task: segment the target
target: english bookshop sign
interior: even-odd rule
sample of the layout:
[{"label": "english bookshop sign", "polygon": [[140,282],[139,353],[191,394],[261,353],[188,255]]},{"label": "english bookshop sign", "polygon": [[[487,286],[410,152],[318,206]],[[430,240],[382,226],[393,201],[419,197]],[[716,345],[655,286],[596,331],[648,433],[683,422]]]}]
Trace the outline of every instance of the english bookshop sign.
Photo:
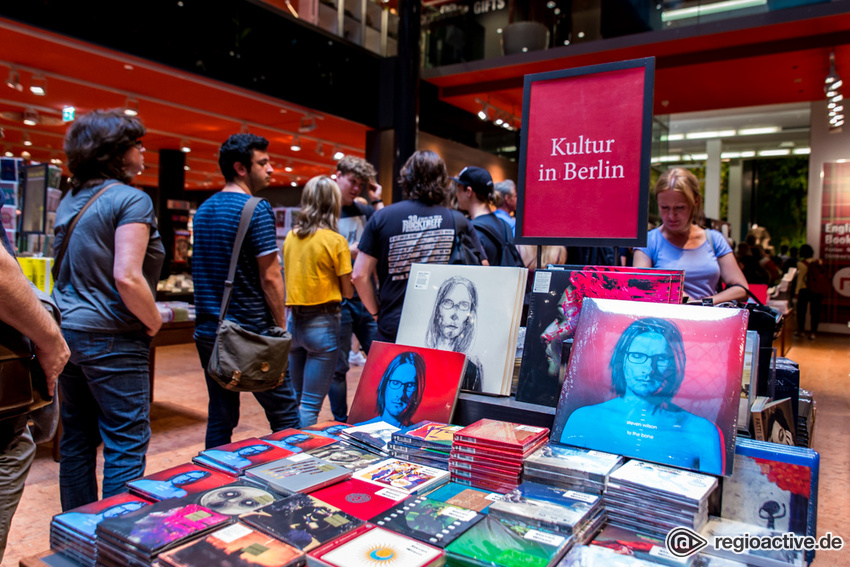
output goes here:
[{"label": "english bookshop sign", "polygon": [[516,233],[517,243],[540,244],[602,246],[642,246],[646,245],[654,58],[636,60],[525,76]]}]

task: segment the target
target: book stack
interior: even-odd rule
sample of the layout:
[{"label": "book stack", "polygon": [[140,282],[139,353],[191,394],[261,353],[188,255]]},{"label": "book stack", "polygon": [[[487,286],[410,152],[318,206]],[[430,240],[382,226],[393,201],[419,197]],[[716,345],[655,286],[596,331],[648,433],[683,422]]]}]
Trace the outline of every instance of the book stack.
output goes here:
[{"label": "book stack", "polygon": [[308,556],[308,565],[320,567],[333,567],[370,566],[389,564],[407,567],[438,567],[444,563],[444,555],[440,549],[406,536],[389,531],[371,524],[366,524],[331,542],[310,552]]},{"label": "book stack", "polygon": [[244,440],[201,451],[198,456],[193,458],[193,462],[208,468],[234,475],[241,475],[248,468],[267,463],[292,455],[295,451],[289,451],[257,438],[249,438]]},{"label": "book stack", "polygon": [[248,469],[245,477],[284,494],[291,494],[297,492],[307,493],[349,478],[351,474],[351,470],[327,462],[307,453],[300,453],[283,459]]},{"label": "book stack", "polygon": [[372,523],[400,534],[405,535],[440,548],[444,548],[471,527],[486,517],[482,514],[426,497],[413,496],[371,519]]},{"label": "book stack", "polygon": [[278,567],[295,567],[305,564],[304,552],[296,548],[263,533],[252,529],[241,523],[237,523],[159,555],[159,564],[168,567],[209,567],[213,565],[226,565],[230,567],[253,567],[271,565]]},{"label": "book stack", "polygon": [[289,497],[261,508],[254,512],[242,516],[239,520],[246,524],[306,552],[316,548],[363,524],[363,521],[344,512],[338,508],[309,495],[303,494],[295,494]]},{"label": "book stack", "polygon": [[235,476],[203,467],[196,464],[186,463],[128,482],[127,486],[130,491],[148,500],[159,501],[171,498],[180,498],[229,484],[236,480]]},{"label": "book stack", "polygon": [[550,442],[528,457],[524,464],[523,479],[552,485],[565,489],[602,495],[606,488],[609,476],[612,472],[622,465],[624,460],[621,456],[594,450],[554,444]]},{"label": "book stack", "polygon": [[449,473],[443,470],[419,464],[391,458],[380,462],[370,467],[360,470],[353,474],[353,478],[376,484],[382,487],[393,488],[405,492],[409,495],[422,494],[448,481]]},{"label": "book stack", "polygon": [[339,441],[307,452],[314,456],[336,465],[355,471],[372,465],[384,459],[380,454]]},{"label": "book stack", "polygon": [[448,471],[450,454],[454,433],[464,427],[429,421],[424,421],[392,434],[392,440],[388,447],[392,456],[397,458],[438,468]]},{"label": "book stack", "polygon": [[392,438],[392,434],[401,429],[383,421],[374,422],[361,424],[344,430],[340,432],[341,439],[350,444],[380,455],[386,457],[390,456],[388,445]]},{"label": "book stack", "polygon": [[611,524],[640,531],[663,539],[672,528],[683,526],[699,531],[708,520],[708,499],[717,487],[718,483],[715,477],[684,470],[636,460],[631,460],[611,474],[604,498],[607,515]]},{"label": "book stack", "polygon": [[232,522],[231,518],[182,499],[169,499],[140,509],[120,517],[102,520],[96,527],[97,545],[97,564],[105,567],[150,566],[160,553],[207,534]]},{"label": "book stack", "polygon": [[483,520],[474,525],[446,548],[447,565],[451,567],[489,567],[495,565],[502,567],[549,567],[555,565],[573,545],[573,538],[520,522],[488,516]]},{"label": "book stack", "polygon": [[122,493],[54,516],[50,526],[50,543],[51,549],[58,551],[82,565],[90,567],[94,567],[96,560],[96,526],[106,518],[114,518],[134,511],[151,504],[148,501],[128,493]]},{"label": "book stack", "polygon": [[490,516],[521,521],[533,526],[545,528],[556,533],[573,537],[576,543],[582,544],[589,540],[601,527],[605,520],[605,513],[602,496],[571,490],[565,491],[556,487],[529,481],[525,481],[515,490],[505,495],[504,499],[493,503],[489,510]]},{"label": "book stack", "polygon": [[367,521],[393,507],[410,496],[408,492],[357,479],[351,479],[320,489],[310,494],[316,498],[332,505],[353,516]]},{"label": "book stack", "polygon": [[503,493],[513,490],[520,484],[523,460],[546,443],[548,428],[530,426],[487,419],[482,419],[455,433],[449,463],[452,481],[474,487]]}]

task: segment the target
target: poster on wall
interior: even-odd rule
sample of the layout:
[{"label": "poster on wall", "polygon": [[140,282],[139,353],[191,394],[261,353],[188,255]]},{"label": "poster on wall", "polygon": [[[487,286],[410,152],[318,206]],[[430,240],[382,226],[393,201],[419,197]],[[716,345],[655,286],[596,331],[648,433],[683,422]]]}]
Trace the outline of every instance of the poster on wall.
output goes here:
[{"label": "poster on wall", "polygon": [[595,246],[645,246],[647,229],[654,57],[525,76],[516,222],[516,241],[521,244]]},{"label": "poster on wall", "polygon": [[820,257],[823,261],[831,287],[824,290],[822,309],[825,315],[821,317],[821,323],[847,325],[850,320],[850,163],[823,163],[823,187],[821,213]]}]

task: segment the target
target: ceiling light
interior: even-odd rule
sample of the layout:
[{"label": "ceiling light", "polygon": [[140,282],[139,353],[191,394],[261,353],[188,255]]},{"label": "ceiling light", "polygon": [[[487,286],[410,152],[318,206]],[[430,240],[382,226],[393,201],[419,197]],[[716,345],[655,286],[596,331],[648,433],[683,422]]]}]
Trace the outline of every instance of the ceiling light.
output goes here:
[{"label": "ceiling light", "polygon": [[294,179],[293,181],[291,181],[290,185],[293,187],[297,187],[298,184],[297,183]]},{"label": "ceiling light", "polygon": [[18,72],[14,68],[10,68],[9,75],[5,84],[9,87],[20,92],[23,90],[23,86],[20,82],[20,76]]},{"label": "ceiling light", "polygon": [[23,123],[29,126],[33,126],[37,125],[39,120],[37,111],[31,107],[27,107],[24,112],[23,119]]},{"label": "ceiling light", "polygon": [[740,152],[722,152],[721,155],[721,159],[734,159],[742,157]]},{"label": "ceiling light", "polygon": [[334,147],[333,159],[337,161],[341,160],[345,155],[341,150],[338,145]]},{"label": "ceiling light", "polygon": [[46,78],[41,75],[33,75],[31,79],[30,91],[37,96],[46,96]]},{"label": "ceiling light", "polygon": [[285,173],[286,172],[292,172],[293,170],[291,163],[289,160],[284,168]]},{"label": "ceiling light", "polygon": [[28,146],[32,146],[32,142],[29,133],[25,132],[24,131],[23,138],[23,145]]},{"label": "ceiling light", "polygon": [[295,136],[291,144],[290,149],[295,152],[300,151],[301,149],[300,139],[299,136]]},{"label": "ceiling light", "polygon": [[691,154],[690,158],[693,160],[698,161],[703,161],[708,159],[708,154],[706,153],[702,153],[704,154]]},{"label": "ceiling light", "polygon": [[124,114],[128,116],[137,116],[139,113],[139,104],[137,100],[133,98],[128,97],[125,102]]},{"label": "ceiling light", "polygon": [[755,152],[753,151],[745,151],[741,152],[741,157],[744,158],[754,157],[755,156]]},{"label": "ceiling light", "polygon": [[184,165],[183,169],[185,170],[183,171],[188,171],[190,170],[190,166],[188,165]]},{"label": "ceiling light", "polygon": [[667,162],[680,161],[682,156],[678,155],[667,155],[665,156],[660,156],[657,160],[657,161],[662,162]]},{"label": "ceiling light", "polygon": [[775,149],[773,150],[763,150],[758,152],[759,157],[783,156],[790,155],[790,149]]},{"label": "ceiling light", "polygon": [[685,135],[686,139],[703,139],[714,138],[729,137],[737,135],[735,130],[725,130],[723,131],[716,131],[694,132],[688,133]]},{"label": "ceiling light", "polygon": [[190,153],[191,151],[191,147],[189,141],[186,139],[182,139],[180,144],[180,148],[181,152],[186,153]]},{"label": "ceiling light", "polygon": [[320,140],[317,144],[315,151],[319,156],[324,156],[324,153],[323,144]]},{"label": "ceiling light", "polygon": [[780,127],[759,127],[753,128],[741,129],[736,132],[740,136],[769,134],[776,133],[780,131]]},{"label": "ceiling light", "polygon": [[769,0],[728,0],[704,5],[665,11],[661,14],[662,21],[667,22],[695,17],[705,16],[711,14],[736,10],[766,5]]},{"label": "ceiling light", "polygon": [[13,152],[7,150],[4,155],[7,157],[12,157],[14,156]]},{"label": "ceiling light", "polygon": [[667,135],[662,135],[661,137],[661,141],[680,141],[684,139],[684,135],[682,134],[671,134]]},{"label": "ceiling light", "polygon": [[501,126],[503,123],[503,121],[501,117],[498,117],[494,120],[494,124],[498,126]]},{"label": "ceiling light", "polygon": [[486,104],[482,104],[482,108],[478,113],[478,117],[482,120],[486,120],[489,118],[488,111],[488,107]]},{"label": "ceiling light", "polygon": [[809,155],[811,152],[811,148],[796,148],[791,152],[795,155]]},{"label": "ceiling light", "polygon": [[299,132],[303,133],[307,133],[315,130],[317,126],[315,118],[316,117],[304,115],[306,116],[302,117],[299,129]]},{"label": "ceiling light", "polygon": [[843,105],[839,103],[843,100],[843,96],[839,90],[843,84],[843,82],[838,75],[836,71],[835,60],[835,55],[832,51],[829,57],[830,69],[829,73],[825,79],[824,89],[826,94],[829,110],[829,129],[832,130],[836,129],[843,125],[844,121],[843,110]]}]

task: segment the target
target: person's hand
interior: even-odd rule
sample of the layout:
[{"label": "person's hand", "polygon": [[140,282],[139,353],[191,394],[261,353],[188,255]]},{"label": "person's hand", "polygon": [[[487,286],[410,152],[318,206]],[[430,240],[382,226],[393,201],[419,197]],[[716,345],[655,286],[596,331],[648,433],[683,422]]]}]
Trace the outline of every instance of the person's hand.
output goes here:
[{"label": "person's hand", "polygon": [[161,314],[159,314],[153,327],[149,326],[145,329],[146,335],[153,337],[157,334],[160,329],[162,325],[162,321]]},{"label": "person's hand", "polygon": [[370,203],[377,200],[382,200],[382,186],[374,180],[370,180],[368,185],[367,192],[369,196]]},{"label": "person's hand", "polygon": [[52,397],[54,394],[56,381],[59,375],[63,370],[70,357],[70,351],[68,346],[60,334],[52,343],[43,347],[35,344],[35,352],[37,359],[45,374],[46,378],[48,392]]}]

